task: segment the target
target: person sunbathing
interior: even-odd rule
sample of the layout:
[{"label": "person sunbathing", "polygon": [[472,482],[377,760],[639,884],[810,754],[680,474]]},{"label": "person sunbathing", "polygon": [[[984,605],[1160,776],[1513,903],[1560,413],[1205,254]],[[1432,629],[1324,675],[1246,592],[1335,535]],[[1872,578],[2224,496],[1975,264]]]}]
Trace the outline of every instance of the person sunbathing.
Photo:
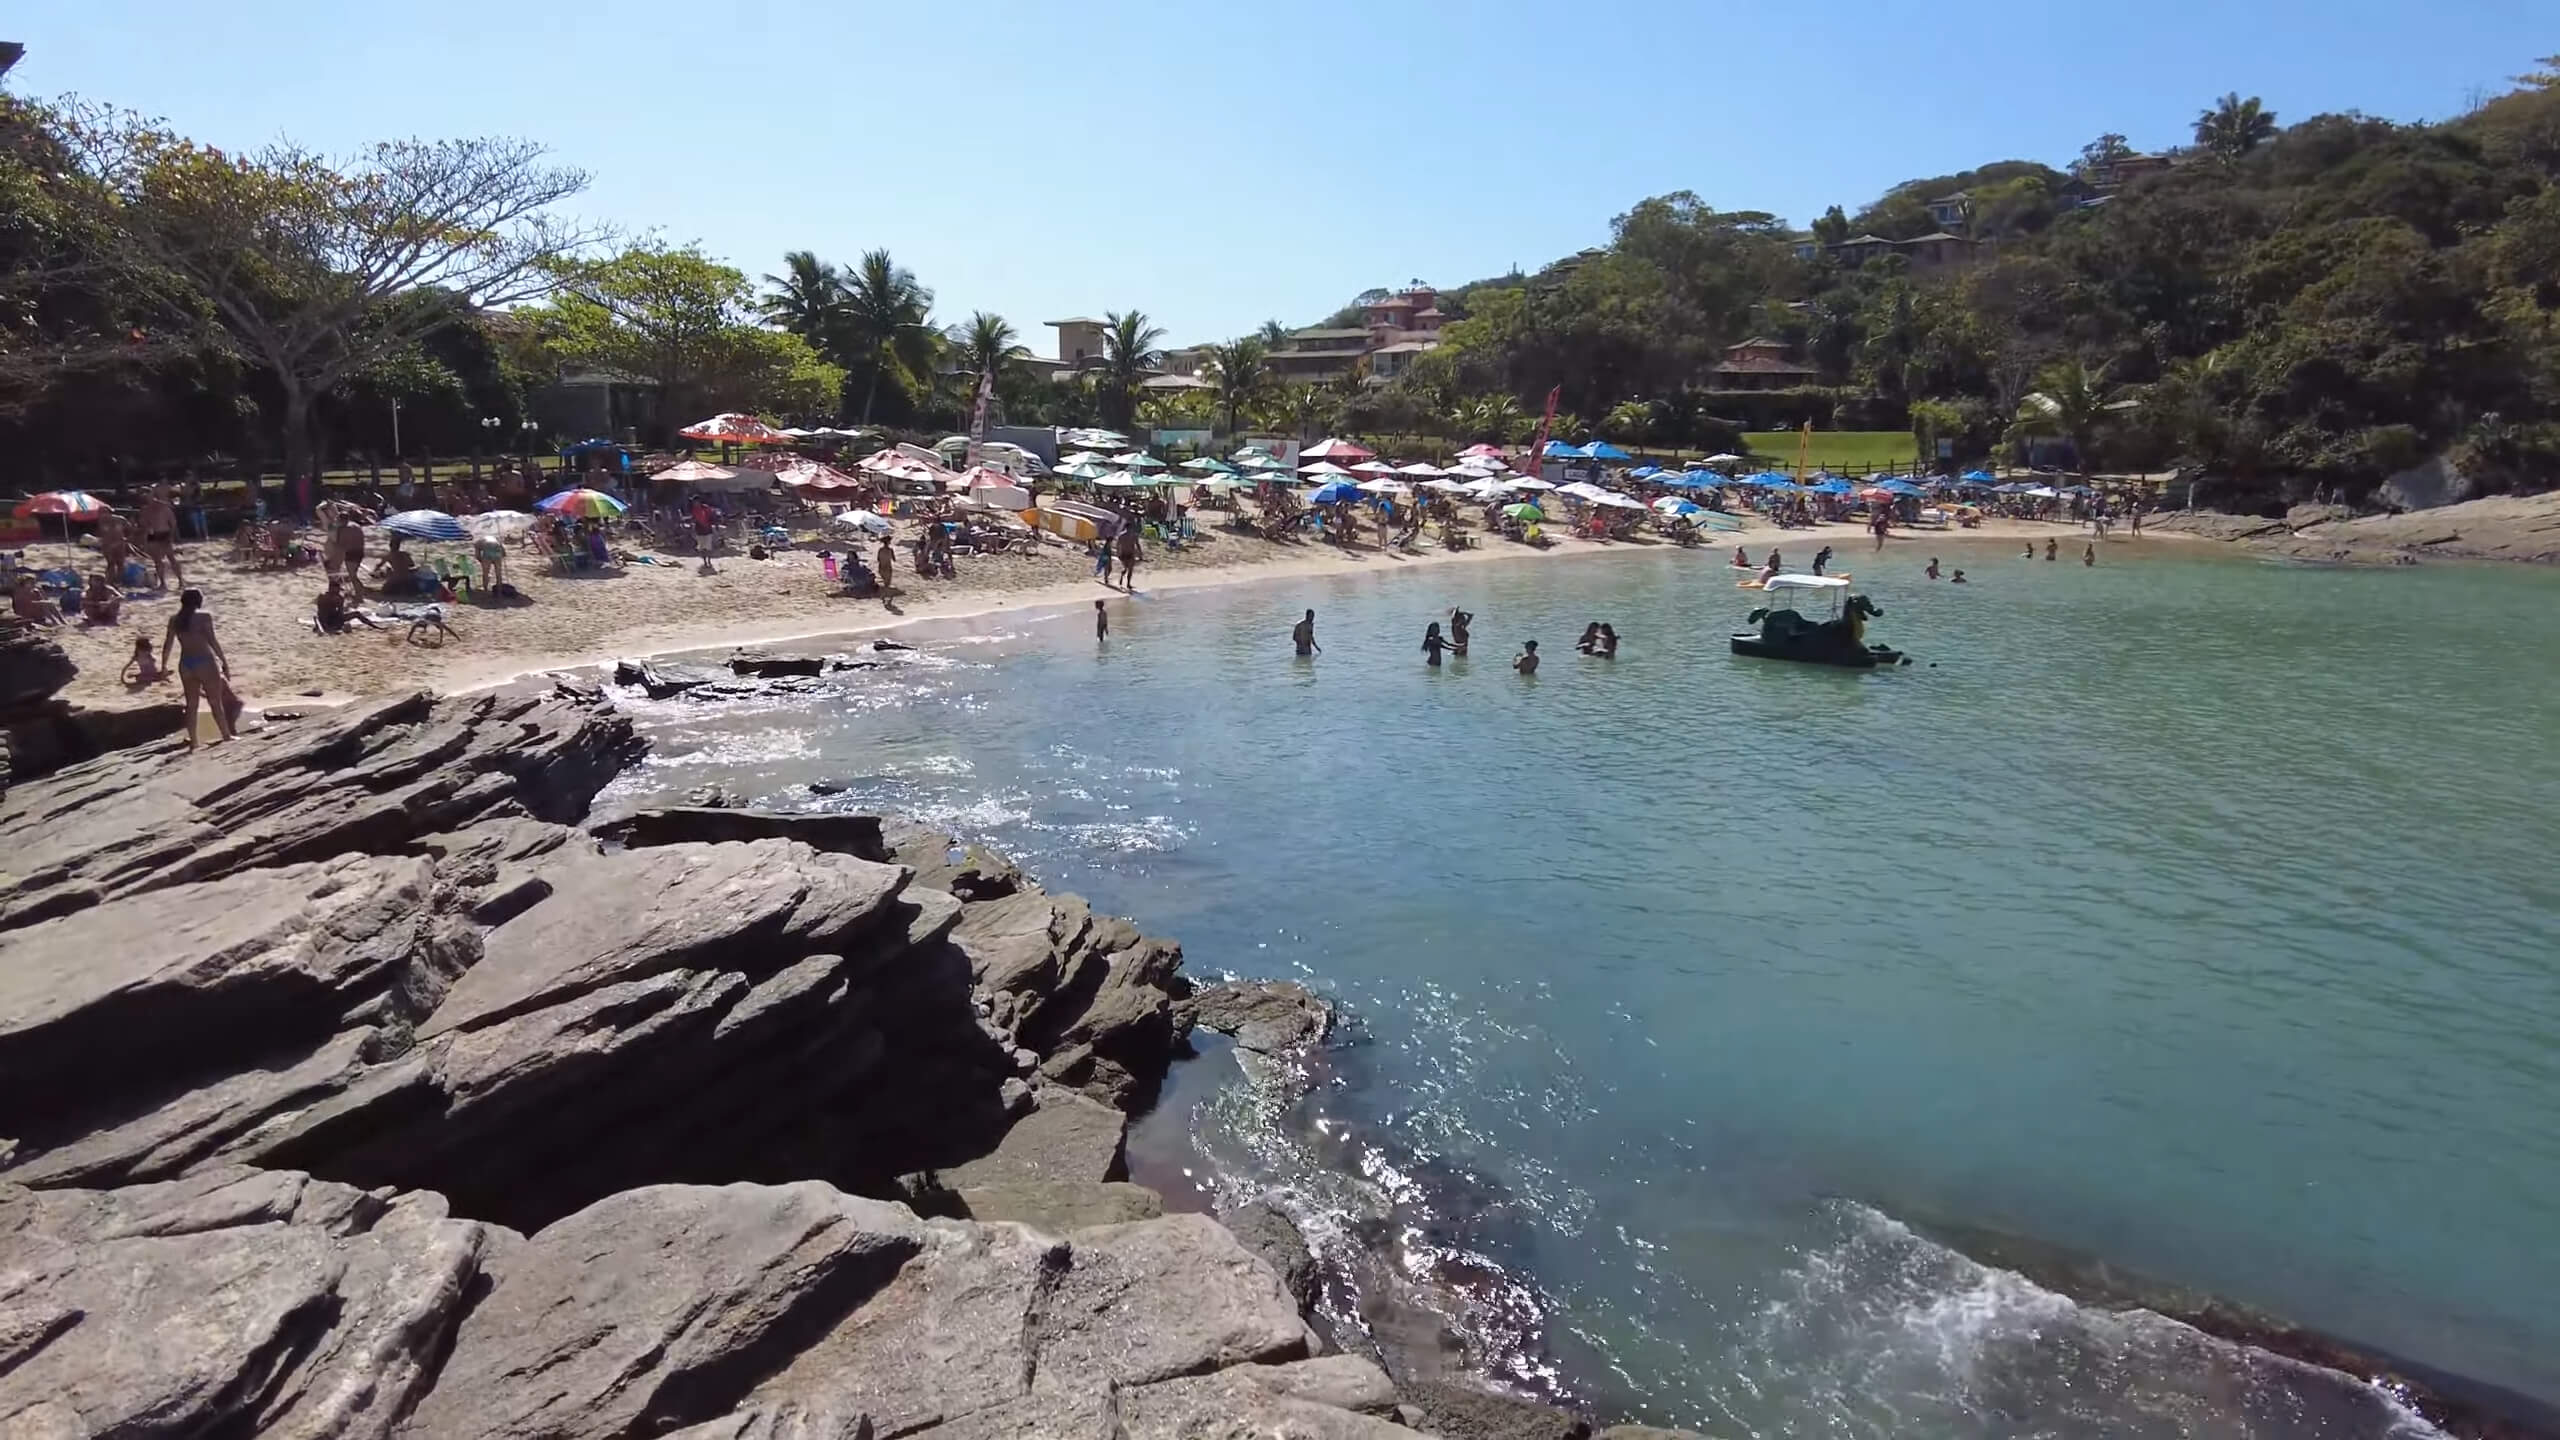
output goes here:
[{"label": "person sunbathing", "polygon": [[391,539],[389,548],[376,568],[376,573],[384,578],[382,589],[385,594],[398,595],[416,594],[419,588],[418,574],[414,558],[403,547],[401,537],[394,535]]},{"label": "person sunbathing", "polygon": [[12,609],[17,618],[39,625],[55,625],[63,623],[64,617],[61,607],[45,595],[32,575],[20,574],[13,580],[11,592]]},{"label": "person sunbathing", "polygon": [[340,578],[329,577],[325,590],[315,599],[315,621],[317,629],[324,634],[343,633],[352,622],[377,630],[384,628],[360,608],[350,606]]}]

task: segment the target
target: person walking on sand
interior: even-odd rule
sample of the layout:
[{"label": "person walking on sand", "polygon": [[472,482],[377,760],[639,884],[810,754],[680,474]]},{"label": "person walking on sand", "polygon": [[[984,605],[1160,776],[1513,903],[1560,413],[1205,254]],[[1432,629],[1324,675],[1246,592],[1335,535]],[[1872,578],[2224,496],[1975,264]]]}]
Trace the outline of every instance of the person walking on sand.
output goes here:
[{"label": "person walking on sand", "polygon": [[1875,539],[1875,550],[1881,552],[1889,535],[1892,513],[1890,507],[1880,503],[1876,505],[1870,527]]},{"label": "person walking on sand", "polygon": [[1516,672],[1525,676],[1534,676],[1538,668],[1539,660],[1537,644],[1535,640],[1524,641],[1522,653],[1515,657],[1512,667]]},{"label": "person walking on sand", "polygon": [[1307,608],[1301,620],[1294,625],[1291,634],[1295,653],[1300,659],[1323,653],[1315,637],[1315,611]]},{"label": "person walking on sand", "polygon": [[1109,634],[1108,614],[1103,600],[1098,598],[1093,602],[1096,638],[1098,643],[1107,642]]},{"label": "person walking on sand", "polygon": [[1123,527],[1115,541],[1115,546],[1122,576],[1122,588],[1134,594],[1134,574],[1141,557],[1141,548],[1137,525],[1131,524]]},{"label": "person walking on sand", "polygon": [[893,575],[895,560],[895,549],[889,537],[883,536],[876,551],[875,558],[881,597],[886,605],[893,592]]},{"label": "person walking on sand", "polygon": [[1428,624],[1420,647],[1425,654],[1427,667],[1438,668],[1442,665],[1442,653],[1447,646],[1442,634],[1440,621],[1433,621]]},{"label": "person walking on sand", "polygon": [[2143,503],[2138,497],[2128,504],[2128,515],[2130,538],[2140,538],[2142,530]]},{"label": "person walking on sand", "polygon": [[182,593],[178,611],[167,623],[159,658],[160,667],[167,669],[173,645],[179,653],[177,668],[185,705],[185,732],[190,750],[198,746],[196,722],[199,703],[210,703],[220,736],[227,740],[236,738],[234,715],[240,705],[230,686],[228,661],[215,634],[211,617],[203,609],[202,591],[190,587]]}]

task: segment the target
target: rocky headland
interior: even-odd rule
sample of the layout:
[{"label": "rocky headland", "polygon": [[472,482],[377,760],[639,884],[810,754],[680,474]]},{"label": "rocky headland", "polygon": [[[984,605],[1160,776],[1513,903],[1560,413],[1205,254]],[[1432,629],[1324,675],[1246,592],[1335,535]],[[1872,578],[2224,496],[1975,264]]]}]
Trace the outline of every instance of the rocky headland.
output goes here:
[{"label": "rocky headland", "polygon": [[418,693],[282,726],[194,755],[168,740],[75,763],[0,798],[0,1436],[767,1437],[1588,1435],[1584,1419],[1346,1354],[1307,1318],[1305,1248],[1277,1214],[1167,1214],[1156,1193],[1127,1182],[1123,1135],[1198,1022],[1276,1049],[1320,1039],[1322,1019],[1300,993],[1188,983],[1179,947],[1033,883],[1000,858],[899,820],[672,807],[590,824],[592,799],[642,746],[599,693],[561,684],[446,700]]}]

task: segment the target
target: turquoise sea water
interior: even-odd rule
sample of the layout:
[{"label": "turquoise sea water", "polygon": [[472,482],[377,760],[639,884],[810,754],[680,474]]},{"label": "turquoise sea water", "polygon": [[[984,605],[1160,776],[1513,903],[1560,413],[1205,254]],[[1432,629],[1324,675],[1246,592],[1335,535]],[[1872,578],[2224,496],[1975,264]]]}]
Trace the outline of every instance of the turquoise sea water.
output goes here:
[{"label": "turquoise sea water", "polygon": [[[2549,1401],[2560,1401],[2560,873],[2560,575],[2498,569],[2316,570],[2154,542],[2108,544],[2096,569],[1948,542],[1973,585],[1927,584],[1906,547],[1880,564],[1835,540],[1915,666],[1866,676],[1728,656],[1722,639],[1747,606],[1717,551],[1466,566],[1114,600],[1107,647],[1084,610],[919,631],[919,650],[805,696],[715,704],[633,701],[658,747],[623,799],[716,781],[780,806],[906,809],[1002,847],[1046,881],[1184,941],[1194,973],[1302,977],[1343,1004],[1344,1040],[1305,1101],[1283,1116],[1219,1058],[1176,1087],[1166,1121],[1194,1133],[1199,1187],[1224,1200],[1273,1190],[1325,1244],[1392,1249],[1391,1282],[1451,1308],[1466,1363],[1621,1414],[1757,1435],[2415,1434],[2383,1397],[2138,1316],[2099,1314],[1920,1238],[1955,1226],[2029,1237]],[[1454,603],[1476,612],[1474,656],[1426,670],[1419,636]],[[1591,618],[1625,637],[1615,662],[1571,653]],[[1286,631],[1312,605],[1325,655],[1293,660]],[[1549,651],[1534,681],[1508,673],[1519,639]]]}]

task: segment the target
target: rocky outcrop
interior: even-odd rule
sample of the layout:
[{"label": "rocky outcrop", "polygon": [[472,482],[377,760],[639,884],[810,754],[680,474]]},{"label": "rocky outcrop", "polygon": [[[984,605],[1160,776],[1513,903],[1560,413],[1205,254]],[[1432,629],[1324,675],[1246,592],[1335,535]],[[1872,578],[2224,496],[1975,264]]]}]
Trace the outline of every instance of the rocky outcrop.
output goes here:
[{"label": "rocky outcrop", "polygon": [[502,1231],[449,1217],[433,1195],[386,1196],[279,1172],[216,1169],[177,1182],[108,1191],[34,1191],[0,1184],[0,1254],[7,1257],[0,1299],[0,1434],[35,1437],[228,1434],[309,1437],[385,1437],[427,1392],[444,1339],[454,1333]]},{"label": "rocky outcrop", "polygon": [[1176,1015],[1184,1028],[1203,1028],[1231,1036],[1241,1049],[1267,1055],[1279,1055],[1321,1043],[1331,1028],[1332,1008],[1304,986],[1294,981],[1226,981],[1202,987],[1179,1004]]},{"label": "rocky outcrop", "polygon": [[387,854],[487,814],[516,813],[572,821],[637,748],[631,725],[592,693],[560,687],[436,702],[421,693],[267,731],[192,754],[174,740],[89,761],[0,796],[0,831],[11,838],[0,854],[0,931],[149,890],[350,853]]},{"label": "rocky outcrop", "polygon": [[0,715],[49,698],[76,678],[77,666],[46,630],[9,616],[0,616]]}]

